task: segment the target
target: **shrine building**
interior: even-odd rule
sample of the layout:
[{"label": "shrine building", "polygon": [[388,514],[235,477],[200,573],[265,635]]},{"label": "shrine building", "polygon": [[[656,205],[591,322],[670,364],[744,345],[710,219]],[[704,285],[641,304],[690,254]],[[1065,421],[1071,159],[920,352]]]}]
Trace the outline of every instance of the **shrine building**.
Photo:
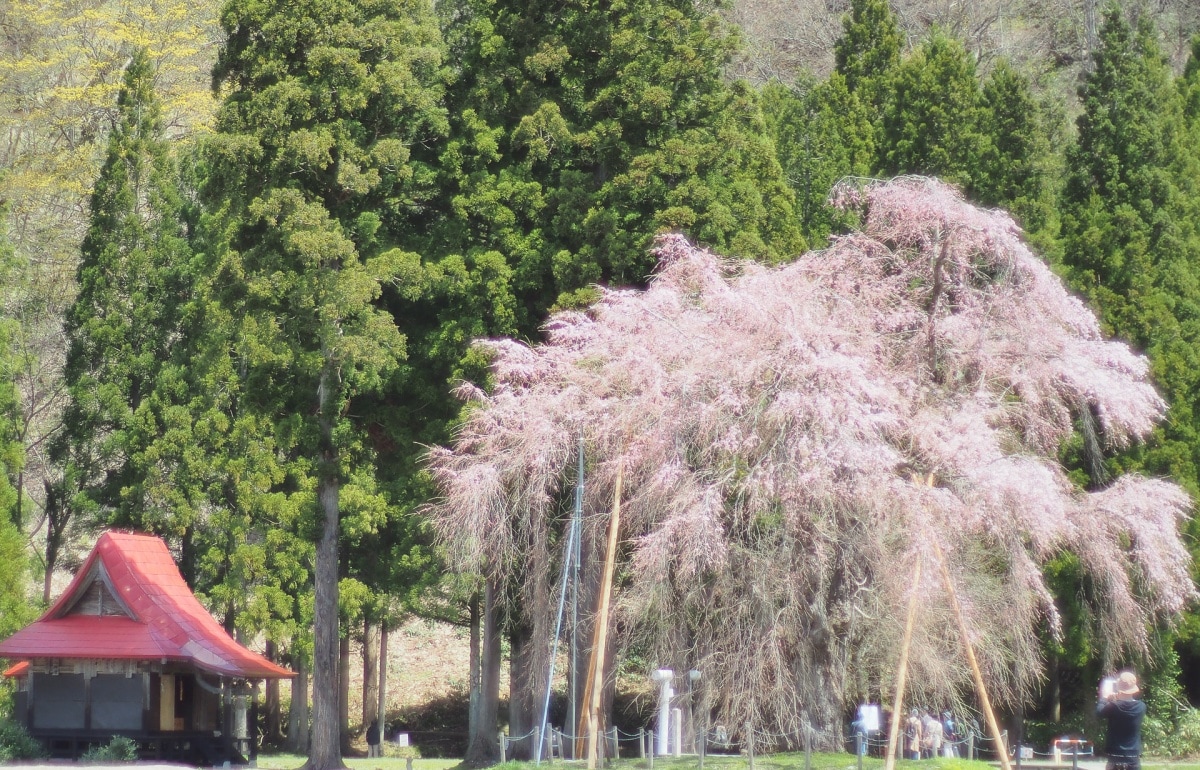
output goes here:
[{"label": "shrine building", "polygon": [[89,747],[107,744],[116,735],[132,738],[138,745],[141,757],[210,766],[246,764],[246,755],[252,755],[253,691],[258,680],[292,678],[293,673],[236,642],[199,603],[185,582],[168,548],[159,537],[106,531],[62,595],[41,618],[0,643],[0,657],[13,663],[3,674],[18,681],[14,717],[57,758],[76,758]]}]

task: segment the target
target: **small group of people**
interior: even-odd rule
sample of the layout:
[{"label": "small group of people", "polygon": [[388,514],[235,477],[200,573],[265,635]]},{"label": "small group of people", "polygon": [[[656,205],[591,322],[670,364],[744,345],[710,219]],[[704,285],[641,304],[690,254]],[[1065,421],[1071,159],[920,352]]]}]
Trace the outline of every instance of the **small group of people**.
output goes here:
[{"label": "small group of people", "polygon": [[903,754],[906,759],[926,759],[943,756],[948,757],[958,757],[957,743],[960,739],[959,731],[951,713],[947,711],[942,712],[940,719],[929,709],[912,708],[904,724]]},{"label": "small group of people", "polygon": [[[1137,676],[1133,671],[1124,670],[1101,681],[1096,713],[1107,722],[1106,742],[1107,770],[1140,770],[1141,730],[1146,710]],[[912,708],[902,724],[901,751],[905,759],[923,759],[960,756],[959,745],[972,735],[980,738],[979,723],[974,719],[963,725],[958,724],[950,711],[942,711],[940,720],[930,709]],[[868,745],[891,723],[891,714],[883,711],[876,705],[860,705],[857,717],[851,724],[851,733],[856,738],[858,752],[866,754]]]}]

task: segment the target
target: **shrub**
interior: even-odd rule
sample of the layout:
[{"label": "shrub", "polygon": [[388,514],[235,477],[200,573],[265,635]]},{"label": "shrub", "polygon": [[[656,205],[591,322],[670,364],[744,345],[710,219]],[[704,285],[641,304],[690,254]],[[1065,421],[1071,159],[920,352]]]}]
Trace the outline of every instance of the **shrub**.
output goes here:
[{"label": "shrub", "polygon": [[113,736],[107,745],[90,747],[81,757],[81,761],[96,762],[135,762],[138,758],[138,747],[136,742],[129,738],[121,736]]},{"label": "shrub", "polygon": [[1185,707],[1172,719],[1147,717],[1143,725],[1143,741],[1146,754],[1174,759],[1200,756],[1200,710]]},{"label": "shrub", "polygon": [[42,745],[27,732],[24,727],[12,721],[0,720],[0,762],[41,758],[45,756],[45,751]]}]

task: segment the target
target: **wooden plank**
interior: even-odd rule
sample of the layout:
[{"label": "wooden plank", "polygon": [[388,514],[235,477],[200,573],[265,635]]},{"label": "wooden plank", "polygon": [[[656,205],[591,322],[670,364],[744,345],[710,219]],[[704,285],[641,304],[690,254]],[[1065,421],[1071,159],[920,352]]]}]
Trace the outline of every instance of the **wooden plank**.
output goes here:
[{"label": "wooden plank", "polygon": [[612,583],[615,569],[623,479],[623,468],[619,468],[614,493],[613,512],[610,520],[606,559],[603,576],[597,621],[596,645],[593,656],[594,667],[591,673],[591,686],[592,694],[589,712],[588,753],[588,770],[595,770],[598,752],[599,713],[606,657],[607,630]]},{"label": "wooden plank", "polygon": [[892,713],[893,717],[889,730],[888,748],[885,760],[885,770],[894,770],[897,744],[899,735],[899,727],[903,718],[903,695],[906,684],[908,660],[917,608],[922,567],[922,559],[918,552],[914,569],[908,611],[898,667],[897,681]]}]

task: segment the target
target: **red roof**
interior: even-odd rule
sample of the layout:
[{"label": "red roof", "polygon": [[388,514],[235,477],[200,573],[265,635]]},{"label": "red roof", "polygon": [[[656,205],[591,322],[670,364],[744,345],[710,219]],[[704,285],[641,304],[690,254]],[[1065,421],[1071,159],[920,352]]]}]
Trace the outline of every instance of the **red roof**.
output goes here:
[{"label": "red roof", "polygon": [[22,662],[15,663],[3,672],[3,676],[8,677],[19,677],[23,676],[28,672],[30,665],[28,661],[20,661]]},{"label": "red roof", "polygon": [[[104,533],[66,591],[40,619],[0,643],[0,657],[12,659],[62,658],[93,659],[160,660],[188,662],[215,674],[251,679],[292,677],[292,672],[243,647],[229,636],[197,600],[185,582],[164,542],[156,536],[108,532]],[[109,587],[131,615],[68,614],[81,596],[100,578],[98,569],[107,574]]]}]

